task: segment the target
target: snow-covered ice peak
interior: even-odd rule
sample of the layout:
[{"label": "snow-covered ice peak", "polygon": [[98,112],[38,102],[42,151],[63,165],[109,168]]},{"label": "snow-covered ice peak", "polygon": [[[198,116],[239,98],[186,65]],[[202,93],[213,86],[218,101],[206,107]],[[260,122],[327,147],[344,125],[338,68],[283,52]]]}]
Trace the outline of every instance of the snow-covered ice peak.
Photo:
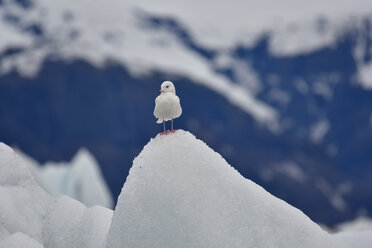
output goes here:
[{"label": "snow-covered ice peak", "polygon": [[149,142],[135,160],[119,197],[107,238],[107,248],[123,247],[132,248],[151,247],[155,248],[171,247],[175,248],[180,247],[257,247],[341,247],[334,239],[299,210],[273,196],[258,185],[242,176],[224,160],[224,158],[190,133],[182,130],[178,131],[172,134],[157,136]]}]

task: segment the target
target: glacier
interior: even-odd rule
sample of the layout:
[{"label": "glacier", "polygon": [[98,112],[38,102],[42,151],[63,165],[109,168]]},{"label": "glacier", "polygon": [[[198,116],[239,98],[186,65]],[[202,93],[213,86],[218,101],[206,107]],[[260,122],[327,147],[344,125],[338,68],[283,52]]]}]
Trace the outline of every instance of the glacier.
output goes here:
[{"label": "glacier", "polygon": [[0,142],[0,246],[6,248],[27,246],[32,248],[47,247],[111,248],[118,247],[238,247],[284,247],[288,248],[307,247],[354,247],[346,245],[360,244],[362,248],[372,241],[368,231],[364,233],[346,233],[338,235],[332,235],[323,230],[302,212],[267,192],[260,186],[240,175],[222,156],[211,149],[203,142],[187,131],[179,130],[172,134],[166,135],[158,135],[149,142],[135,159],[118,200],[115,211],[99,206],[88,208],[78,201],[66,196],[53,197],[40,187],[23,159],[7,145]]}]

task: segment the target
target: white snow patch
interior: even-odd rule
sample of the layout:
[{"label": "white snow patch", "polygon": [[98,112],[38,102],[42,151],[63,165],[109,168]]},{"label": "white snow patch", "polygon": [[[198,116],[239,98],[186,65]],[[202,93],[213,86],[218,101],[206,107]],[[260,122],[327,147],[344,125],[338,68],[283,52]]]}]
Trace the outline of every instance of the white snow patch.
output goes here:
[{"label": "white snow patch", "polygon": [[330,129],[330,125],[328,121],[329,120],[323,119],[317,122],[311,127],[310,134],[310,140],[314,143],[318,144],[322,142],[325,136],[329,130]]},{"label": "white snow patch", "polygon": [[284,175],[299,183],[304,183],[309,179],[308,176],[299,165],[292,161],[284,161],[278,164],[277,164],[270,168],[266,168],[261,170],[260,173],[261,179],[268,182],[273,180],[275,178],[273,177]]},{"label": "white snow patch", "polygon": [[356,78],[358,82],[363,88],[367,90],[371,90],[372,88],[372,62],[365,62],[364,59],[365,55],[368,54],[372,55],[372,51],[368,49],[367,41],[368,37],[359,36],[358,38],[357,36],[357,43],[354,49],[353,53],[354,59],[357,65],[357,69]]},{"label": "white snow patch", "polygon": [[372,88],[372,62],[368,63],[362,63],[358,65],[358,68],[357,77],[360,83],[364,89],[371,90]]},{"label": "white snow patch", "polygon": [[296,163],[292,162],[286,162],[281,164],[280,169],[281,170],[290,177],[294,180],[299,182],[300,183],[305,183],[308,178],[306,174]]},{"label": "white snow patch", "polygon": [[287,92],[277,88],[271,88],[268,94],[269,94],[268,97],[272,100],[277,102],[282,105],[286,105],[290,102],[291,98],[289,94]]},{"label": "white snow patch", "polygon": [[249,62],[245,61],[234,60],[236,61],[232,62],[231,67],[233,71],[234,76],[237,82],[238,83],[243,86],[243,87],[254,95],[258,93],[262,90],[262,86],[261,81]]},{"label": "white snow patch", "polygon": [[[309,51],[329,44],[334,41],[338,22],[352,15],[358,16],[369,14],[372,4],[365,0],[359,0],[354,2],[331,0],[325,6],[323,1],[319,0],[304,3],[294,0],[275,1],[267,0],[258,2],[253,0],[243,1],[235,1],[233,5],[229,0],[218,1],[211,6],[209,1],[190,0],[185,2],[164,0],[155,2],[143,0],[135,2],[137,6],[150,13],[162,16],[175,16],[184,22],[198,42],[208,47],[221,48],[231,47],[237,44],[249,45],[254,43],[261,35],[270,32],[276,42],[270,43],[271,49],[279,54],[291,54]],[[323,28],[319,23],[323,19],[327,20]],[[225,13],[230,13],[227,19]],[[300,26],[297,28],[291,28],[296,25]]]},{"label": "white snow patch", "polygon": [[277,56],[293,56],[299,53],[308,53],[321,48],[328,46],[332,46],[337,36],[339,31],[337,25],[333,24],[332,28],[330,27],[326,31],[320,32],[315,20],[312,22],[306,21],[302,23],[290,23],[273,31],[273,35],[270,41],[270,47],[271,53]]},{"label": "white snow patch", "polygon": [[341,212],[345,211],[347,209],[348,205],[344,198],[343,197],[344,195],[350,193],[352,190],[352,184],[349,182],[345,182],[340,184],[335,188],[334,188],[322,178],[320,178],[315,182],[315,186],[328,198],[332,206],[337,210]]},{"label": "white snow patch", "polygon": [[296,88],[301,94],[306,95],[309,91],[309,87],[305,80],[301,79],[299,79],[295,81],[295,86]]},{"label": "white snow patch", "polygon": [[313,84],[313,89],[314,93],[324,97],[327,100],[331,100],[333,93],[331,89],[327,83],[325,82],[320,82],[318,81]]},{"label": "white snow patch", "polygon": [[107,238],[107,248],[123,247],[132,248],[151,247],[155,248],[160,247],[272,247],[342,247],[331,236],[314,223],[300,211],[268,193],[261,187],[243,177],[223,159],[220,155],[189,133],[179,129],[176,133],[170,135],[158,136],[147,144],[135,160],[119,197]]}]

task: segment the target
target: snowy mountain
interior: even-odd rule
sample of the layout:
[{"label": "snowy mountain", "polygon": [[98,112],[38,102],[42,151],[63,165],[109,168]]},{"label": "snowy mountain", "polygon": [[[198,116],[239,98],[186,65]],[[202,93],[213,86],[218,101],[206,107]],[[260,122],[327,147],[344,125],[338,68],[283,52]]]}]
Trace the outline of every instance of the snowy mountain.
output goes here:
[{"label": "snowy mountain", "polygon": [[297,1],[237,1],[233,4],[221,0],[212,7],[205,1],[176,2],[172,1],[110,1],[2,0],[0,6],[0,140],[17,146],[41,163],[48,161],[68,161],[82,147],[86,147],[96,157],[114,197],[118,196],[133,159],[150,137],[161,129],[156,126],[152,113],[156,93],[161,82],[169,79],[175,82],[184,111],[182,117],[176,121],[176,127],[190,130],[219,152],[245,176],[264,186],[269,192],[299,208],[314,220],[330,225],[353,218],[361,212],[371,216],[372,207],[371,176],[372,117],[371,69],[371,23],[372,3],[361,0],[350,2],[329,1],[326,6],[322,0],[304,4]]},{"label": "snowy mountain", "polygon": [[[24,244],[31,247],[95,247],[99,248],[110,247],[163,247],[168,244],[174,247],[187,247],[191,245],[201,247],[244,247],[253,243],[257,248],[274,246],[295,247],[345,247],[341,240],[345,239],[345,235],[341,238],[327,233],[300,211],[272,195],[253,182],[243,177],[218,154],[191,134],[180,129],[176,133],[165,136],[159,135],[149,142],[134,161],[129,175],[125,183],[113,215],[111,210],[98,206],[87,208],[81,203],[66,196],[54,198],[46,193],[36,182],[27,166],[15,152],[4,144],[0,144],[0,210],[0,234],[0,247],[8,248]],[[356,243],[360,234],[350,233],[346,240]],[[372,239],[364,237],[364,242]]]}]

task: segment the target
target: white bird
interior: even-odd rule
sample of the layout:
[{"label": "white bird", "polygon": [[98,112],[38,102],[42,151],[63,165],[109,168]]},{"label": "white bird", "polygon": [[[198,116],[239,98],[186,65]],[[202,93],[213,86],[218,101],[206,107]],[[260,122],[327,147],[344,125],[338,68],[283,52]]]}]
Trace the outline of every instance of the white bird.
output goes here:
[{"label": "white bird", "polygon": [[[169,132],[176,132],[173,128],[173,119],[177,118],[181,115],[182,111],[179,98],[176,94],[175,88],[172,82],[168,81],[164,81],[161,85],[161,90],[159,91],[160,95],[155,99],[155,103],[154,116],[158,118],[157,123],[163,123],[164,132],[160,134],[165,134]],[[171,120],[171,130],[166,132],[165,126],[165,122]]]}]

